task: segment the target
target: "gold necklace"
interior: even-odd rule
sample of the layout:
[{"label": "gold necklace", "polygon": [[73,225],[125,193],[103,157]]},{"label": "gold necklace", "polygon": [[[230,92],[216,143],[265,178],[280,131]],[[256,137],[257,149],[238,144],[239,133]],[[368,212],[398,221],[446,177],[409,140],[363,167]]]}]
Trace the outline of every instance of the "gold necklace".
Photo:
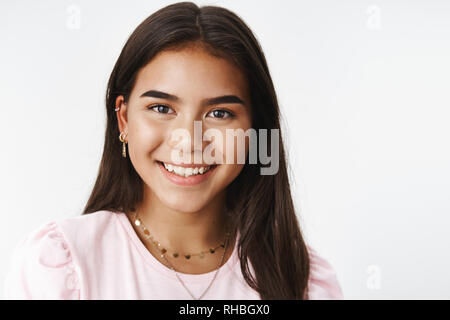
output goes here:
[{"label": "gold necklace", "polygon": [[[135,220],[135,225],[141,228],[145,236],[159,249],[162,254],[165,254],[169,251],[161,245],[161,243],[156,240],[145,225],[143,224],[142,220],[138,217],[137,212],[133,211],[135,214],[134,222]],[[204,250],[199,253],[189,254],[191,253],[185,254],[182,255],[186,258],[184,259],[189,259],[193,256],[198,256],[203,259],[205,257],[205,253],[207,253],[214,254],[218,248],[222,247],[223,249],[225,246],[225,240],[223,243],[219,245],[214,248],[209,248],[209,250]],[[181,255],[177,252],[175,252],[171,254],[175,258],[179,257]]]},{"label": "gold necklace", "polygon": [[[150,234],[150,232],[139,217],[136,211],[131,211],[135,213],[134,221],[135,225],[139,227],[143,232],[147,239],[150,239],[157,248],[161,252],[160,256],[165,259],[165,261],[169,264],[170,268],[175,274],[177,278],[183,286],[188,292],[194,300],[200,300],[204,296],[211,286],[214,281],[223,262],[224,257],[228,246],[228,241],[230,233],[227,227],[226,235],[224,243],[213,249],[211,247],[209,251],[212,255],[218,247],[224,247],[224,252],[223,252],[221,260],[212,280],[208,286],[199,298],[196,298],[192,293],[187,287],[178,274],[172,265],[168,260],[165,255],[167,251],[165,248],[161,247],[161,245],[158,241],[154,239],[153,235]],[[197,254],[189,254],[185,255],[185,259],[190,259],[190,255],[191,256],[199,255],[200,258],[204,258],[204,251]],[[173,255],[175,258],[179,256],[178,253],[174,253]]]}]

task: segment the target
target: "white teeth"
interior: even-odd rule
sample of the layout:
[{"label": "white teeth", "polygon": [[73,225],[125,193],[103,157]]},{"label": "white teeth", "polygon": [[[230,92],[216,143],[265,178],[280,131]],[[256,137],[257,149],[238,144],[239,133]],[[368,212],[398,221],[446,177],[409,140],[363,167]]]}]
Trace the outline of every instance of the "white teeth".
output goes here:
[{"label": "white teeth", "polygon": [[183,170],[179,167],[174,167],[174,172],[179,175],[181,175],[181,170]]},{"label": "white teeth", "polygon": [[210,166],[204,167],[194,167],[196,168],[188,167],[190,168],[181,167],[169,164],[163,163],[167,171],[172,172],[180,176],[187,177],[188,177],[192,175],[202,174],[206,172],[210,169]]},{"label": "white teeth", "polygon": [[187,177],[191,175],[192,175],[192,170],[193,172],[192,168],[185,168],[185,172],[183,173],[185,173],[185,177]]}]

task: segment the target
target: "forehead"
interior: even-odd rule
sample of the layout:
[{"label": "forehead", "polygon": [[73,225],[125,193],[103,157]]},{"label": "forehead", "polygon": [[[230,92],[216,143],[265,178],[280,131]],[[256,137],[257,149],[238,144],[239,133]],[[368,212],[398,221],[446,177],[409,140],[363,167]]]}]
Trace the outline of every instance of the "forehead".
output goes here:
[{"label": "forehead", "polygon": [[248,85],[246,76],[237,66],[225,59],[211,55],[205,49],[194,47],[190,47],[178,50],[169,50],[160,52],[145,66],[139,71],[136,80],[134,90],[138,95],[150,89],[155,89],[181,96],[188,96],[201,99],[206,96],[210,96],[233,93],[241,95],[243,99],[248,99]]}]

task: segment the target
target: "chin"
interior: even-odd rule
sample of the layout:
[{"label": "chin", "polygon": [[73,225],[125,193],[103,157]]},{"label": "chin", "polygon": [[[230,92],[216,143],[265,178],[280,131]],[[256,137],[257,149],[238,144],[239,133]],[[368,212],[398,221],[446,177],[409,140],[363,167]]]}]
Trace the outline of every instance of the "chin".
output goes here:
[{"label": "chin", "polygon": [[195,199],[195,196],[190,195],[186,192],[180,191],[181,195],[171,197],[166,194],[162,195],[161,202],[165,204],[169,208],[176,211],[190,213],[199,211],[207,205],[208,201],[205,199]]}]

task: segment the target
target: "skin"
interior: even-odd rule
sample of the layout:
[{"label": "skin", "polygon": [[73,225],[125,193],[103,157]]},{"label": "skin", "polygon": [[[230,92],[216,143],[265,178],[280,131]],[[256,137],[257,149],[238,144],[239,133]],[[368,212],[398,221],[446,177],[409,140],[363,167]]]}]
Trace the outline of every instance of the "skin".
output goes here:
[{"label": "skin", "polygon": [[[216,269],[225,249],[219,248],[215,254],[205,254],[205,258],[193,257],[188,260],[182,257],[175,258],[171,256],[171,252],[186,253],[196,253],[213,248],[222,243],[225,237],[225,225],[228,218],[224,213],[226,188],[241,172],[243,165],[236,162],[236,157],[231,165],[223,154],[219,154],[224,163],[217,166],[207,180],[195,186],[179,186],[168,180],[164,175],[156,161],[174,162],[171,157],[171,152],[189,143],[194,156],[193,138],[190,142],[185,139],[174,141],[171,136],[171,132],[179,127],[189,131],[190,135],[194,136],[194,120],[202,121],[202,135],[209,127],[221,131],[225,139],[225,129],[239,129],[246,130],[251,127],[251,106],[247,78],[241,70],[229,61],[211,55],[200,46],[193,45],[177,51],[162,51],[139,71],[128,103],[124,103],[123,96],[117,97],[116,106],[120,106],[117,116],[120,131],[127,132],[128,152],[132,164],[144,182],[144,199],[137,207],[137,211],[144,224],[168,252],[166,256],[177,272],[193,274],[205,273]],[[206,99],[224,95],[235,95],[243,101],[244,105],[237,103],[224,103],[206,106],[201,103]],[[142,231],[132,223],[133,227],[141,240],[151,253],[163,264],[168,265],[153,244],[142,235]],[[157,90],[177,96],[180,100],[176,102],[167,99],[151,97],[140,97],[147,90]],[[228,247],[223,260],[223,265],[231,255],[235,242],[236,230],[232,230]],[[232,147],[233,155],[237,154],[237,142],[233,147],[223,141],[224,151]],[[203,152],[211,141],[203,141],[201,147]],[[226,112],[213,113],[214,109],[230,111],[234,117]],[[245,155],[248,151],[247,139],[245,145]],[[161,104],[169,108],[156,106]],[[189,163],[194,163],[193,157]]]}]

